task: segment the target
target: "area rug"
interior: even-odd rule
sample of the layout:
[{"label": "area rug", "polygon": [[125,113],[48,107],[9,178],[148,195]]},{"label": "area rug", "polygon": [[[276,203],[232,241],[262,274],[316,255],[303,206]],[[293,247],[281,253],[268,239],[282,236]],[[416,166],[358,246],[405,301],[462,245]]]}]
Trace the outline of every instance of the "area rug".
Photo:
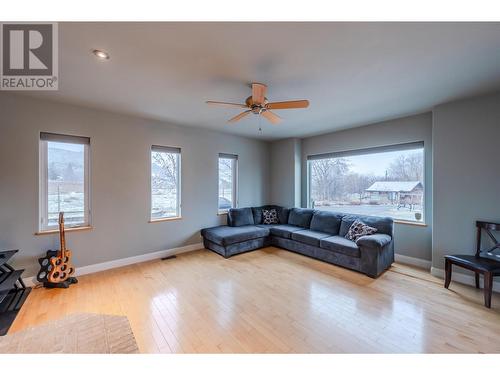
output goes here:
[{"label": "area rug", "polygon": [[72,314],[62,319],[53,321],[15,333],[0,337],[0,353],[67,353],[119,354],[138,353],[138,347],[127,317],[121,316],[94,314]]}]

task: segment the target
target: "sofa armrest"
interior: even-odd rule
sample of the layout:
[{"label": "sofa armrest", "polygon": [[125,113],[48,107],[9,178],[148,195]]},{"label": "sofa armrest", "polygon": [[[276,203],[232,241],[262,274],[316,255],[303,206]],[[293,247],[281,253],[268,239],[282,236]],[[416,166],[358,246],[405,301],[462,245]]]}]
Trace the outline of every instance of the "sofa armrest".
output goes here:
[{"label": "sofa armrest", "polygon": [[392,239],[391,236],[384,234],[375,234],[371,235],[368,235],[360,237],[356,242],[356,243],[359,247],[380,248],[381,248],[390,243]]},{"label": "sofa armrest", "polygon": [[376,234],[360,237],[356,242],[360,250],[360,271],[373,278],[378,277],[383,272],[390,267],[394,260],[394,242],[391,236],[384,234]]}]

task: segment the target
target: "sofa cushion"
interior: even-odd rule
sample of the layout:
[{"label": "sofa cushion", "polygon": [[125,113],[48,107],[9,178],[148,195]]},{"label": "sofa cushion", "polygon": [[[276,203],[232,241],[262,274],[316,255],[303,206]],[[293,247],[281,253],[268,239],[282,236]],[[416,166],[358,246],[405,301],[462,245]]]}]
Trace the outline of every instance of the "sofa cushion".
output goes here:
[{"label": "sofa cushion", "polygon": [[309,229],[310,223],[314,212],[315,211],[311,209],[297,208],[292,208],[290,211],[288,219],[288,224],[291,225]]},{"label": "sofa cushion", "polygon": [[294,231],[291,235],[291,239],[296,241],[313,246],[319,247],[320,243],[320,239],[325,238],[330,236],[330,234],[322,232],[305,229],[307,230],[302,230],[295,232]]},{"label": "sofa cushion", "polygon": [[252,209],[254,220],[254,224],[258,225],[263,223],[263,209],[276,209],[278,216],[278,220],[280,224],[287,224],[288,222],[289,209],[287,208],[275,205],[267,205],[263,206],[257,207],[252,207]]},{"label": "sofa cushion", "polygon": [[279,223],[282,224],[288,224],[288,221],[290,209],[289,208],[277,206]]},{"label": "sofa cushion", "polygon": [[269,228],[275,227],[280,225],[282,224],[260,224],[256,225],[257,227],[271,229]]},{"label": "sofa cushion", "polygon": [[310,227],[311,230],[327,233],[334,235],[338,235],[343,215],[344,214],[334,212],[322,211],[315,211],[311,220]]},{"label": "sofa cushion", "polygon": [[247,225],[253,225],[254,221],[252,209],[248,207],[246,208],[233,208],[228,211],[229,226],[236,227]]},{"label": "sofa cushion", "polygon": [[277,225],[272,225],[269,229],[269,230],[271,234],[272,235],[284,238],[290,239],[292,233],[298,231],[303,230],[303,228],[301,227],[285,224],[281,224]]},{"label": "sofa cushion", "polygon": [[360,220],[367,225],[368,225],[377,229],[377,233],[386,234],[392,237],[393,225],[393,219],[389,217],[366,216],[364,215],[353,215],[349,214],[343,216],[339,232],[339,236],[344,237],[347,233],[350,227],[354,222],[356,220]]},{"label": "sofa cushion", "polygon": [[261,206],[263,207],[252,207],[252,211],[254,220],[254,224],[257,225],[262,224],[263,220],[263,209],[268,207],[264,206]]},{"label": "sofa cushion", "polygon": [[277,211],[277,210],[273,208],[271,209],[263,209],[263,224],[269,225],[270,224],[278,224],[279,222]]},{"label": "sofa cushion", "polygon": [[332,251],[354,257],[360,257],[360,252],[359,248],[356,243],[347,239],[342,236],[332,236],[320,239],[320,247],[324,249]]},{"label": "sofa cushion", "polygon": [[355,242],[357,241],[357,239],[363,236],[375,234],[377,231],[377,229],[369,226],[359,220],[355,220],[354,222],[349,229],[347,235],[346,233],[345,238]]},{"label": "sofa cushion", "polygon": [[203,229],[200,234],[205,238],[221,246],[225,246],[245,241],[268,236],[269,234],[269,229],[259,227],[252,225],[247,225],[245,226],[232,227],[228,226],[221,226]]}]

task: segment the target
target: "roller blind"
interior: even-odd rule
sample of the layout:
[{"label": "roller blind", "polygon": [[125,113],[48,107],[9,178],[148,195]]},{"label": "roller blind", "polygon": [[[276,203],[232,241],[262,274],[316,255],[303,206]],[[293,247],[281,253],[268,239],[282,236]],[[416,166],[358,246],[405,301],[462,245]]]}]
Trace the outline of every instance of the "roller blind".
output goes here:
[{"label": "roller blind", "polygon": [[165,146],[160,146],[154,145],[151,147],[151,151],[160,152],[171,153],[180,154],[181,152],[181,148]]},{"label": "roller blind", "polygon": [[355,150],[351,150],[328,153],[307,156],[307,160],[314,160],[330,158],[346,157],[351,156],[385,152],[396,151],[412,150],[416,149],[420,149],[424,147],[424,141],[420,141],[418,142],[414,142],[402,144],[393,145],[377,147],[368,148]]},{"label": "roller blind", "polygon": [[88,137],[68,135],[56,134],[55,133],[41,132],[40,135],[40,139],[44,141],[60,142],[64,143],[81,144],[85,144],[89,145],[90,143],[90,138]]},{"label": "roller blind", "polygon": [[219,158],[229,159],[233,159],[237,160],[238,159],[238,155],[229,154],[223,153],[219,153]]}]

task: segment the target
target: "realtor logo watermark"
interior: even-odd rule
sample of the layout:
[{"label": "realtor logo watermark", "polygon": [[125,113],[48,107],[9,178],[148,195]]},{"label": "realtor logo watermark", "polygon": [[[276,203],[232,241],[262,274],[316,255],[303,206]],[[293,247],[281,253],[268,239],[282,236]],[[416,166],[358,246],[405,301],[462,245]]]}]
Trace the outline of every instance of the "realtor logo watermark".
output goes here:
[{"label": "realtor logo watermark", "polygon": [[57,23],[0,23],[0,31],[1,55],[0,62],[0,90],[32,90],[41,91],[58,89],[58,30]]}]

